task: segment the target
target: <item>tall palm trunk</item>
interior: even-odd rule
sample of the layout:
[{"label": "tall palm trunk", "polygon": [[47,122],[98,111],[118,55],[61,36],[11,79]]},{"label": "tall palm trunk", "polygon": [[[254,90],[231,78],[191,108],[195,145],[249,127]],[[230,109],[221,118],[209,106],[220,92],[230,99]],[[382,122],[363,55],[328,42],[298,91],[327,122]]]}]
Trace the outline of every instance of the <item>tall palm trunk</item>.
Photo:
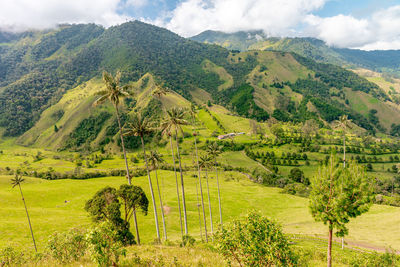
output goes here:
[{"label": "tall palm trunk", "polygon": [[151,195],[153,204],[153,208],[154,212],[155,221],[157,236],[158,241],[160,241],[160,234],[158,222],[158,218],[156,205],[153,188],[151,178],[149,169],[148,164],[145,147],[144,143],[143,136],[141,136],[142,149],[143,149],[144,156],[146,167],[148,178]]},{"label": "tall palm trunk", "polygon": [[[346,136],[344,131],[343,142],[343,168],[346,168]],[[344,237],[341,237],[341,248],[344,249]],[[343,176],[342,178],[342,188],[343,186]]]},{"label": "tall palm trunk", "polygon": [[[128,180],[128,184],[131,185],[131,178],[129,170],[129,167],[127,159],[126,151],[124,143],[124,140],[122,131],[122,127],[120,119],[119,110],[117,105],[115,105],[116,112],[119,129],[120,134],[121,144],[123,150],[124,158],[126,169],[127,176]],[[137,244],[140,245],[140,241],[138,225],[137,222],[136,211],[134,208],[133,213],[135,225],[135,229],[137,237]]]},{"label": "tall palm trunk", "polygon": [[185,197],[184,184],[182,168],[180,153],[179,148],[178,136],[178,132],[176,128],[175,129],[176,138],[177,154],[179,162],[179,166],[181,179],[182,195],[183,210],[184,216],[185,234],[186,236],[188,233],[187,214],[186,211],[186,202]]},{"label": "tall palm trunk", "polygon": [[36,253],[37,251],[37,249],[35,240],[32,227],[30,220],[29,214],[27,208],[26,204],[22,191],[20,184],[18,182],[19,190],[20,188],[20,192],[22,199],[22,200],[24,204],[25,209],[28,221],[28,223],[29,225],[32,238],[35,250]]},{"label": "tall palm trunk", "polygon": [[128,184],[131,185],[131,178],[130,176],[128,163],[126,153],[124,142],[124,140],[123,136],[121,123],[119,113],[118,106],[116,105],[114,105],[116,110],[117,119],[118,123],[120,136],[122,149],[123,149],[124,158],[126,167],[126,171],[128,180]]},{"label": "tall palm trunk", "polygon": [[215,166],[216,178],[217,184],[218,196],[219,212],[220,217],[220,221],[221,231],[223,227],[222,213],[221,202],[220,192],[219,181],[218,175],[217,162],[216,158],[215,157]]},{"label": "tall palm trunk", "polygon": [[198,151],[196,137],[195,138],[195,143],[196,159],[198,171],[198,175],[199,185],[200,189],[201,201],[203,216],[203,220],[205,232],[205,236],[206,242],[208,242],[207,227],[205,209],[204,200],[202,187],[201,176],[200,167],[198,157]]},{"label": "tall palm trunk", "polygon": [[199,199],[198,186],[196,182],[196,194],[197,200],[196,204],[198,211],[199,224],[200,234],[201,240],[203,240],[202,232],[201,217],[200,206],[201,204],[199,203]]},{"label": "tall palm trunk", "polygon": [[343,142],[343,152],[344,150],[343,159],[343,166],[345,169],[346,165],[346,144],[345,135],[344,133]]},{"label": "tall palm trunk", "polygon": [[208,174],[207,169],[205,169],[206,177],[206,181],[208,194],[209,210],[210,217],[211,231],[212,240],[214,239],[213,236],[213,225],[212,212],[211,203],[210,194],[208,178]]},{"label": "tall palm trunk", "polygon": [[161,212],[163,225],[164,239],[166,242],[167,240],[167,235],[165,219],[163,207],[163,204],[161,196],[159,184],[158,180],[157,169],[155,169],[156,179],[157,188],[159,197],[159,199],[161,207]]},{"label": "tall palm trunk", "polygon": [[178,203],[179,214],[180,224],[181,236],[183,240],[183,231],[182,216],[180,200],[179,186],[176,168],[174,152],[172,140],[172,136],[170,134],[170,141],[172,157],[174,170],[175,177],[176,183],[176,187]]}]

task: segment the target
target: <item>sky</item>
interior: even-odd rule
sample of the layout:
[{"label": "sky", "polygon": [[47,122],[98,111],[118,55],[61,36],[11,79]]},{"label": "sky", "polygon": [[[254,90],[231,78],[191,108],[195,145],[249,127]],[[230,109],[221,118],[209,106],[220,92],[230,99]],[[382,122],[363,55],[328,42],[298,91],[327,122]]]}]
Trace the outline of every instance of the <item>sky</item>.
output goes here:
[{"label": "sky", "polygon": [[43,29],[50,28],[62,23],[96,23],[107,27],[120,24],[135,19],[166,28],[184,37],[189,37],[200,33],[206,30],[214,30],[228,32],[256,30],[263,30],[268,36],[281,37],[314,37],[322,40],[331,46],[364,49],[362,50],[400,49],[400,0],[0,0],[1,5],[0,14],[0,29],[11,31],[22,31],[28,29]]}]

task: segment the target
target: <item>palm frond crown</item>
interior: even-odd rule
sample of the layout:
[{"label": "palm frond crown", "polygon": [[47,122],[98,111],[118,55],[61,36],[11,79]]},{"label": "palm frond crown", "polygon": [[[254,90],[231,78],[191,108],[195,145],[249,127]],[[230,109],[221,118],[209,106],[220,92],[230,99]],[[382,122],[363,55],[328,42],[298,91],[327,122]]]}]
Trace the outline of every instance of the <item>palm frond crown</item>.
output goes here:
[{"label": "palm frond crown", "polygon": [[154,130],[150,121],[148,117],[144,116],[140,113],[134,113],[136,114],[132,115],[130,120],[126,125],[126,127],[124,127],[124,133],[122,133],[126,136],[136,136],[143,137],[152,133]]},{"label": "palm frond crown", "polygon": [[212,158],[209,154],[205,154],[200,156],[199,164],[200,168],[205,169],[206,169],[211,166],[212,162],[211,163]]},{"label": "palm frond crown", "polygon": [[176,129],[178,131],[182,132],[182,125],[188,125],[188,123],[186,119],[185,120],[186,110],[182,108],[179,108],[175,107],[168,110],[167,111],[165,120],[162,122],[161,127],[164,134],[171,134],[172,130]]},{"label": "palm frond crown", "polygon": [[149,158],[150,164],[153,168],[153,169],[158,167],[158,166],[164,162],[165,162],[163,158],[162,159],[162,154],[161,154],[156,151],[152,150],[150,153]]},{"label": "palm frond crown", "polygon": [[210,143],[207,147],[207,151],[210,156],[214,159],[218,157],[218,155],[222,153],[222,148],[223,150],[222,146],[218,145],[217,142],[214,142]]},{"label": "palm frond crown", "polygon": [[118,106],[121,98],[132,95],[132,93],[128,93],[132,86],[128,85],[120,86],[121,71],[117,71],[117,72],[114,78],[110,73],[109,73],[105,71],[103,73],[103,81],[107,88],[96,93],[96,95],[101,96],[94,102],[94,106],[101,104],[102,104],[108,99],[116,106]]},{"label": "palm frond crown", "polygon": [[16,174],[14,178],[11,179],[12,188],[13,188],[21,184],[21,183],[25,181],[22,177],[21,175]]}]

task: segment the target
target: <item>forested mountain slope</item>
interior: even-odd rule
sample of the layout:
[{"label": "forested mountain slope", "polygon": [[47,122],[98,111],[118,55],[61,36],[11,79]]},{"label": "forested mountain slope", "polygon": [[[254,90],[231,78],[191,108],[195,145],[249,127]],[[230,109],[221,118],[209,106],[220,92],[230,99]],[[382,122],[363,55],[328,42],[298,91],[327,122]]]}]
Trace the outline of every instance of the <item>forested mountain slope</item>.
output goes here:
[{"label": "forested mountain slope", "polygon": [[[152,109],[151,115],[160,117],[161,109],[177,105],[188,106],[191,101],[201,104],[209,101],[223,105],[235,115],[263,121],[273,117],[282,121],[303,122],[312,118],[322,124],[331,122],[346,113],[358,125],[371,132],[389,132],[392,124],[400,121],[399,106],[394,102],[395,95],[387,92],[380,87],[355,73],[333,65],[320,63],[293,53],[267,51],[233,52],[216,45],[204,44],[183,38],[165,29],[135,21],[106,29],[92,24],[84,25],[65,25],[53,30],[15,34],[2,33],[0,48],[0,126],[6,136],[20,136],[19,142],[25,145],[49,146],[55,149],[76,149],[85,146],[102,146],[112,141],[116,132],[110,124],[114,115],[111,106],[93,108],[94,94],[102,88],[101,74],[103,70],[114,73],[119,69],[123,74],[121,83],[132,83],[136,96],[123,102],[124,117],[134,109]],[[150,93],[157,86],[165,86],[175,91],[160,99],[153,97]]]},{"label": "forested mountain slope", "polygon": [[215,31],[206,31],[190,38],[193,40],[206,43],[217,44],[231,50],[238,50],[242,51],[253,50],[270,50],[290,52],[294,52],[305,57],[326,63],[330,63],[343,66],[354,66],[366,68],[376,71],[386,72],[400,76],[400,51],[396,50],[376,51],[365,51],[356,49],[338,48],[331,47],[327,45],[322,41],[314,38],[284,38],[268,37],[261,31],[226,33]]}]

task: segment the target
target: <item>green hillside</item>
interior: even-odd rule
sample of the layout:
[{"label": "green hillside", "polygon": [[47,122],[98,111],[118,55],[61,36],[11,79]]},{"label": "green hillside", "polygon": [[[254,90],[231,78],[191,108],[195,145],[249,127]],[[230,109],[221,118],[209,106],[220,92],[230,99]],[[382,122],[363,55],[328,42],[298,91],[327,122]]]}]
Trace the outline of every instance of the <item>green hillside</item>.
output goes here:
[{"label": "green hillside", "polygon": [[[114,74],[118,68],[123,72],[122,83],[135,83],[149,72],[156,83],[170,88],[180,96],[165,98],[160,106],[171,107],[176,101],[203,104],[209,101],[223,106],[235,114],[260,121],[264,121],[272,117],[281,121],[303,122],[311,117],[322,122],[331,122],[343,113],[348,114],[355,123],[369,131],[390,133],[390,126],[400,118],[393,116],[387,117],[386,113],[398,109],[398,105],[386,90],[367,80],[341,68],[314,62],[294,54],[270,51],[232,52],[215,45],[203,44],[183,38],[167,30],[135,21],[106,29],[92,24],[84,25],[64,25],[54,30],[28,32],[16,35],[3,34],[3,41],[0,45],[0,126],[3,136],[23,136],[18,140],[23,145],[49,146],[53,149],[61,149],[66,141],[68,147],[82,147],[82,141],[67,141],[74,132],[96,122],[98,126],[90,131],[91,139],[85,145],[103,146],[112,139],[115,133],[106,130],[113,115],[110,108],[92,109],[93,93],[100,88],[100,76],[104,69]],[[296,44],[299,48],[307,42],[321,47],[319,40],[283,40],[271,39],[271,49],[281,49],[279,44],[291,47]],[[364,98],[376,103],[361,109],[351,101],[359,91],[367,94]],[[143,101],[124,103],[130,107],[135,104],[140,109],[157,105],[157,99],[150,100],[149,91]],[[372,121],[369,115],[370,109],[378,111],[375,115],[379,121]],[[243,39],[244,33],[237,35],[237,40]],[[262,33],[252,33],[257,36]]]},{"label": "green hillside", "polygon": [[354,49],[330,47],[320,40],[313,38],[306,37],[302,38],[298,37],[292,38],[288,37],[284,38],[271,37],[267,36],[261,31],[238,32],[230,33],[226,33],[215,31],[205,31],[195,36],[190,39],[201,42],[213,44],[217,44],[228,49],[244,51],[251,50],[271,50],[278,51],[293,52],[320,62],[329,63],[349,67],[361,67],[370,69],[376,71],[389,73],[398,76],[400,73],[400,64],[399,66],[400,53],[398,50],[376,51],[365,51]]}]

